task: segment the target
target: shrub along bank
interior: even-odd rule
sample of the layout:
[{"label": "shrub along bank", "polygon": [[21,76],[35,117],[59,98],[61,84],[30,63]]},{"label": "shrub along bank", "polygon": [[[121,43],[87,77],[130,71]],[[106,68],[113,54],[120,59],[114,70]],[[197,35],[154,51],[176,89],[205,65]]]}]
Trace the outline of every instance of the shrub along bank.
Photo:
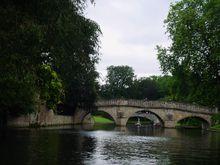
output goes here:
[{"label": "shrub along bank", "polygon": [[212,121],[211,131],[212,130],[216,130],[220,131],[220,113],[212,115],[211,121]]}]

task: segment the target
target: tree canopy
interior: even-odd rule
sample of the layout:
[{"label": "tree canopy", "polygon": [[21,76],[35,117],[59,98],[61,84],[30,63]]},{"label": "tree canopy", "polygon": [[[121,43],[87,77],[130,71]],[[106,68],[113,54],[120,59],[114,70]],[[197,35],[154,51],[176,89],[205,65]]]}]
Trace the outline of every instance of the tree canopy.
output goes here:
[{"label": "tree canopy", "polygon": [[173,85],[174,85],[175,95],[174,99],[182,101],[196,102],[203,105],[220,106],[220,0],[182,0],[176,2],[170,6],[169,13],[165,22],[167,28],[167,32],[169,35],[172,42],[171,46],[167,48],[157,46],[158,54],[158,59],[160,62],[161,68],[164,73],[169,73],[173,75],[175,80]]},{"label": "tree canopy", "polygon": [[102,85],[102,91],[106,91],[103,94],[108,98],[127,98],[129,90],[132,85],[134,77],[134,69],[129,66],[109,66],[107,69],[106,83],[103,87]]},{"label": "tree canopy", "polygon": [[32,0],[28,1],[24,0],[2,0],[0,8],[0,53],[0,111],[16,112],[21,113],[35,111],[36,102],[40,100],[44,100],[49,108],[55,109],[58,103],[63,105],[72,111],[79,105],[90,107],[96,99],[95,80],[98,75],[95,69],[95,65],[98,61],[98,56],[99,42],[98,37],[101,33],[98,25],[92,20],[85,18],[84,11],[87,1],[85,0],[42,0],[36,1]]},{"label": "tree canopy", "polygon": [[106,83],[100,86],[99,89],[99,97],[102,99],[117,99],[121,98],[128,99],[139,99],[156,100],[161,99],[170,98],[172,91],[170,90],[173,80],[171,76],[159,76],[145,77],[137,78],[132,67],[128,66],[111,66],[107,68],[107,70]]}]

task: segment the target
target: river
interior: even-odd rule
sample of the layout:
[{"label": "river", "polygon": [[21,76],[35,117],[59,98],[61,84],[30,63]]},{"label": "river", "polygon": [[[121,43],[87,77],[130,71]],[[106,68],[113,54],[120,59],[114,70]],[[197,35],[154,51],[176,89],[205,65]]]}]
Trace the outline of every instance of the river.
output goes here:
[{"label": "river", "polygon": [[51,127],[38,129],[9,129],[1,133],[0,138],[0,165],[69,165],[86,164],[91,165],[120,164],[142,165],[145,164],[159,164],[163,165],[170,164],[197,165],[202,164],[215,165],[220,164],[220,133],[200,130],[186,129],[167,129],[147,127],[135,127],[137,126],[121,127],[108,126],[102,127],[93,127],[88,125],[86,126]]}]

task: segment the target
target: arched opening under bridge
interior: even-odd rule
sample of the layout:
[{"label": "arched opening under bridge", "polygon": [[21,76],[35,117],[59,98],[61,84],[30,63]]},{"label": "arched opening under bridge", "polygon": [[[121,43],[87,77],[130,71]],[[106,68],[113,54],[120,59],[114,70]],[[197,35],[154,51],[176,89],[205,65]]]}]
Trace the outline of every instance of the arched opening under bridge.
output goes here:
[{"label": "arched opening under bridge", "polygon": [[115,120],[112,115],[105,111],[99,110],[97,111],[95,111],[91,113],[92,117],[93,121],[94,119],[94,124],[114,124],[116,123]]},{"label": "arched opening under bridge", "polygon": [[144,125],[149,125],[153,126],[162,127],[164,126],[164,123],[160,116],[155,113],[154,113],[149,110],[140,110],[136,112],[131,115],[128,119],[126,125],[139,125],[137,124]]},{"label": "arched opening under bridge", "polygon": [[205,119],[201,117],[195,116],[188,116],[190,117],[185,117],[179,120],[176,125],[177,128],[191,128],[202,129],[206,129],[210,127],[210,123]]}]

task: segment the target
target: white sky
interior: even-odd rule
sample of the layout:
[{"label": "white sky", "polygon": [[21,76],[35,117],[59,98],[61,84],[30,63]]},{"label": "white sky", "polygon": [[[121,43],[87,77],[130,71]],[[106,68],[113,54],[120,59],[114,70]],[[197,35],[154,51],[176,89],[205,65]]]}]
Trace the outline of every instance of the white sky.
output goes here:
[{"label": "white sky", "polygon": [[154,75],[160,75],[161,73],[157,59],[156,52],[156,45],[161,45],[165,46],[169,45],[168,35],[164,34],[166,30],[163,22],[166,17],[168,13],[170,3],[175,1],[173,0],[96,0],[96,5],[89,5],[86,11],[86,17],[90,18],[95,21],[100,25],[101,30],[103,34],[100,38],[101,42],[100,56],[101,60],[97,66],[97,69],[102,79],[106,74],[106,68],[111,65],[129,65],[135,70],[135,74],[139,77]]}]

